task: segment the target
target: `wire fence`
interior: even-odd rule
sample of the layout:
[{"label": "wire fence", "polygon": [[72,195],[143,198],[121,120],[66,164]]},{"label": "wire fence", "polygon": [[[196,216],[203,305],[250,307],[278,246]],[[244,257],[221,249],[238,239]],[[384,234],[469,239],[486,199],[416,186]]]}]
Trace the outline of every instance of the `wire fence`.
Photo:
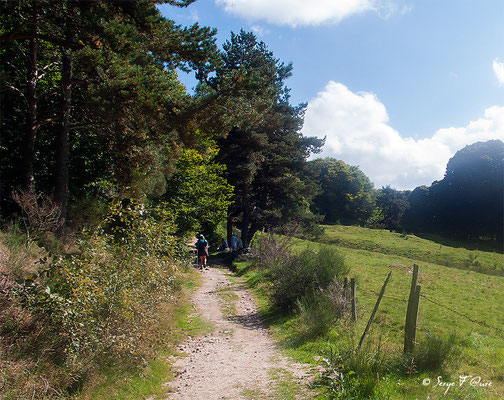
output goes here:
[{"label": "wire fence", "polygon": [[[436,301],[428,297],[423,294],[420,294],[421,297],[430,302],[453,313],[470,321],[471,322],[486,328],[495,330],[504,336],[504,329],[491,325],[485,322],[474,319],[469,316]],[[397,301],[404,303],[408,303],[407,299],[391,296],[384,295],[383,297],[389,299]],[[374,290],[370,290],[369,292],[377,295],[380,294]]]},{"label": "wire fence", "polygon": [[504,329],[498,328],[500,327],[493,326],[483,321],[479,321],[472,318],[467,315],[460,312],[440,303],[431,299],[423,294],[420,294],[421,297],[434,304],[445,309],[457,314],[457,315],[466,319],[473,323],[477,324],[483,327],[495,330],[500,333],[504,335]]}]

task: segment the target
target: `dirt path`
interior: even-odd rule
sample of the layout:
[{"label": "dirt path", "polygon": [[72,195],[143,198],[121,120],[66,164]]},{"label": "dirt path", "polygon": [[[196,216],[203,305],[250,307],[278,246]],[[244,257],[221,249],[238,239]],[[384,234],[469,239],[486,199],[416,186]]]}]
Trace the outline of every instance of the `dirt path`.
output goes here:
[{"label": "dirt path", "polygon": [[[193,301],[202,317],[214,325],[214,330],[205,336],[190,339],[181,345],[179,349],[188,355],[177,360],[175,364],[178,372],[175,380],[169,384],[175,391],[167,398],[171,400],[186,399],[201,399],[207,400],[220,399],[284,399],[293,398],[306,399],[310,397],[306,386],[311,375],[308,366],[295,363],[279,353],[275,343],[261,319],[251,294],[241,283],[234,283],[227,277],[228,273],[216,268],[202,272],[203,283],[194,296]],[[224,308],[227,317],[223,314],[223,292],[230,298],[235,298],[230,308]],[[294,397],[296,391],[300,393]]]}]

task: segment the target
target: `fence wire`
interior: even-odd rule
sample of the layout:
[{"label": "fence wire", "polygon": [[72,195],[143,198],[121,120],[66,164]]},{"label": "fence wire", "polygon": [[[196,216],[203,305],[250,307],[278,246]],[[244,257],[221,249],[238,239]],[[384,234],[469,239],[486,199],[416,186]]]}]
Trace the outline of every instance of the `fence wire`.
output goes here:
[{"label": "fence wire", "polygon": [[[460,312],[438,302],[433,300],[421,293],[420,296],[430,302],[436,305],[454,313],[470,321],[471,322],[481,326],[487,328],[495,330],[500,333],[504,336],[504,329],[503,329],[490,325],[483,321],[479,321],[472,318]],[[402,302],[404,303],[408,303],[408,300],[402,298],[384,295],[383,297],[386,298]],[[378,295],[377,291],[370,290],[371,293]]]},{"label": "fence wire", "polygon": [[487,328],[496,330],[502,334],[504,334],[504,329],[499,328],[488,324],[485,322],[476,320],[460,312],[440,303],[433,300],[429,298],[423,294],[420,294],[421,297],[432,303],[436,305],[452,312],[474,323]]},{"label": "fence wire", "polygon": [[[392,296],[384,295],[382,296],[385,298],[386,298],[398,301],[405,303],[409,302],[408,301],[408,300],[401,298]],[[370,290],[370,292],[376,295],[379,295],[379,293],[373,290]]]}]

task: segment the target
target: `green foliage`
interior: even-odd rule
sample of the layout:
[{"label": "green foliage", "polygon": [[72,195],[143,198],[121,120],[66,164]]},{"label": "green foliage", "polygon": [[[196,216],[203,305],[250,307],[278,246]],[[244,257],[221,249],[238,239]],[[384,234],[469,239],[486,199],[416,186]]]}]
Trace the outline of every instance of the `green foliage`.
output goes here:
[{"label": "green foliage", "polygon": [[343,257],[336,249],[328,247],[322,247],[317,251],[313,251],[308,249],[294,256],[285,267],[277,268],[272,271],[273,283],[273,297],[278,305],[290,307],[295,301],[303,296],[313,296],[317,289],[323,289],[327,287],[336,279],[341,280],[349,271],[348,267],[345,265]]},{"label": "green foliage", "polygon": [[299,304],[307,304],[313,300],[318,291],[327,288],[336,280],[340,280],[348,274],[348,269],[341,254],[335,248],[322,247],[316,251],[307,249],[298,254],[290,254],[283,245],[276,244],[276,240],[270,238],[257,240],[260,250],[256,252],[255,261],[259,267],[267,269],[269,274],[271,289],[271,298],[274,304],[284,309],[292,309],[299,300],[303,302]]},{"label": "green foliage", "polygon": [[304,297],[296,301],[299,312],[299,332],[303,340],[313,340],[318,337],[326,334],[334,325],[337,320],[345,316],[345,314],[349,309],[349,302],[345,295],[341,286],[336,281],[324,289],[317,292],[308,297]]},{"label": "green foliage", "polygon": [[175,170],[168,182],[168,189],[165,196],[171,207],[176,213],[176,222],[178,231],[181,235],[200,230],[208,234],[215,231],[220,223],[226,218],[232,192],[232,188],[223,177],[225,166],[220,165],[214,161],[217,149],[210,147],[206,156],[194,150],[185,150],[175,165]]},{"label": "green foliage", "polygon": [[314,198],[313,207],[316,212],[324,215],[324,223],[362,224],[366,223],[373,213],[375,207],[374,192],[373,185],[367,176],[357,167],[347,165],[342,161],[329,158],[324,159],[317,159],[308,163],[311,173],[320,186],[321,192]]},{"label": "green foliage", "polygon": [[458,347],[457,335],[453,332],[449,337],[445,338],[440,337],[436,337],[426,334],[425,338],[418,343],[414,350],[413,354],[403,356],[403,368],[405,372],[410,373],[412,369],[417,373],[426,372],[441,372],[446,370],[446,368],[451,367],[458,361],[462,351]]},{"label": "green foliage", "polygon": [[107,202],[100,196],[94,196],[89,194],[84,197],[75,200],[72,204],[69,210],[69,218],[70,226],[77,231],[99,225],[101,221],[107,212]]},{"label": "green foliage", "polygon": [[385,228],[385,215],[383,211],[380,207],[376,207],[373,212],[371,216],[368,220],[366,226],[370,228],[378,229],[382,229]]},{"label": "green foliage", "polygon": [[408,199],[411,192],[409,191],[399,191],[388,186],[379,190],[377,197],[376,204],[383,213],[383,219],[381,222],[386,229],[400,231],[404,230],[403,223],[403,216],[410,206]]},{"label": "green foliage", "polygon": [[111,366],[120,359],[127,364],[137,364],[145,357],[152,356],[153,345],[152,328],[156,323],[160,304],[172,301],[179,267],[184,259],[179,242],[174,235],[175,231],[173,216],[164,203],[153,208],[134,201],[114,202],[110,207],[105,221],[102,225],[89,230],[79,243],[79,252],[65,257],[61,256],[53,260],[43,259],[37,272],[10,290],[11,301],[32,317],[31,332],[16,338],[15,333],[26,329],[20,326],[13,325],[8,333],[3,326],[2,335],[13,341],[11,351],[30,359],[34,358],[45,364],[58,363],[68,377],[51,382],[62,389],[81,378],[99,362]]},{"label": "green foliage", "polygon": [[[172,169],[182,147],[194,148],[199,145],[192,134],[195,129],[193,102],[178,79],[175,68],[197,71],[199,76],[204,77],[212,70],[216,61],[215,30],[195,25],[183,28],[162,17],[155,4],[145,0],[114,3],[93,1],[60,2],[42,0],[35,2],[1,2],[0,25],[2,36],[2,113],[2,142],[0,146],[1,198],[3,216],[11,215],[13,209],[10,197],[13,188],[34,183],[36,190],[47,194],[53,191],[55,169],[61,176],[56,185],[57,201],[62,203],[61,192],[67,192],[66,178],[69,174],[68,190],[73,198],[85,198],[89,193],[89,185],[100,180],[113,182],[121,197],[150,198],[161,196],[165,188],[165,175]],[[69,137],[69,142],[56,139],[64,129]],[[170,1],[171,5],[186,6],[192,1]],[[10,90],[13,96],[5,96],[6,90]]]},{"label": "green foliage", "polygon": [[377,343],[369,342],[362,347],[355,349],[352,342],[337,343],[340,347],[338,352],[334,352],[332,348],[323,359],[323,365],[325,369],[317,383],[324,388],[325,399],[388,399],[390,395],[386,382],[390,380],[391,374],[396,373],[400,376],[417,376],[422,373],[428,372],[448,375],[446,367],[454,367],[457,361],[460,361],[460,350],[457,346],[454,334],[445,339],[428,336],[417,345],[413,354],[405,355],[398,349],[394,352],[384,349],[380,339]]},{"label": "green foliage", "polygon": [[503,198],[504,184],[502,178],[504,171],[504,143],[499,140],[491,140],[486,142],[480,142],[469,145],[459,151],[449,160],[444,178],[438,182],[434,182],[430,188],[421,187],[414,190],[410,197],[411,209],[405,214],[405,221],[408,229],[412,231],[438,233],[477,241],[484,238],[494,240],[497,246],[502,249],[504,226],[504,207]]},{"label": "green foliage", "polygon": [[335,354],[331,348],[328,354],[323,360],[325,369],[318,382],[324,389],[325,399],[344,399],[348,400],[361,399],[386,400],[387,396],[381,393],[379,386],[379,379],[386,370],[386,362],[387,358],[385,354],[379,347],[375,348],[368,346],[360,349],[356,349],[349,347]]},{"label": "green foliage", "polygon": [[309,155],[319,149],[323,142],[319,139],[302,137],[301,130],[305,105],[293,106],[289,104],[288,90],[284,82],[291,73],[292,65],[283,65],[267,48],[264,42],[258,41],[252,33],[240,31],[239,35],[232,33],[230,39],[223,45],[222,64],[217,68],[216,76],[200,87],[200,91],[208,90],[211,94],[227,93],[227,99],[223,113],[230,119],[227,125],[229,134],[217,142],[220,148],[218,160],[227,166],[226,178],[235,189],[228,222],[230,226],[234,223],[240,228],[243,243],[246,247],[256,231],[265,228],[283,226],[292,221],[307,221],[311,216],[308,203],[316,190],[310,182],[304,179],[305,162]]}]

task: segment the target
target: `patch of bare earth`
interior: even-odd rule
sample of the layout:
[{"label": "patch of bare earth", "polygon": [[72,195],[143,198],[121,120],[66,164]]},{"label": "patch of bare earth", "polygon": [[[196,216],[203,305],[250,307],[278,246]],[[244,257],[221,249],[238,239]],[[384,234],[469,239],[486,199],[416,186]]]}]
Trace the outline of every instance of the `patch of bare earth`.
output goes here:
[{"label": "patch of bare earth", "polygon": [[[276,384],[273,371],[283,370],[300,388],[299,399],[311,398],[307,386],[312,375],[309,366],[296,363],[279,353],[275,342],[259,315],[252,294],[242,285],[231,283],[224,271],[213,268],[203,272],[203,284],[195,294],[193,300],[201,316],[216,326],[213,332],[197,338],[191,338],[181,345],[178,349],[188,355],[177,360],[175,366],[178,370],[175,380],[168,384],[174,389],[168,400],[184,399],[277,399]],[[233,308],[237,312],[227,318],[223,315],[218,293],[222,288],[228,286],[238,297]]]}]

